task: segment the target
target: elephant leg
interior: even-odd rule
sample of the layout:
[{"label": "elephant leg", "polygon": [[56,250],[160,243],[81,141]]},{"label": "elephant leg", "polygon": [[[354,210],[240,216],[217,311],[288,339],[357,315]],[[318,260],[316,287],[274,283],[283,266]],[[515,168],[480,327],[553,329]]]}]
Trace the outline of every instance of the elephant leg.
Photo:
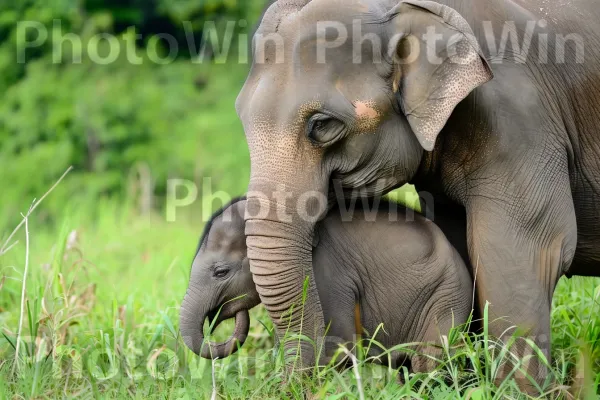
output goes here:
[{"label": "elephant leg", "polygon": [[[477,301],[481,311],[489,304],[489,331],[491,335],[506,342],[515,332],[519,336],[511,350],[516,360],[523,362],[521,370],[514,375],[521,387],[530,392],[536,390],[532,382],[542,383],[548,376],[547,368],[524,338],[531,339],[550,363],[550,311],[553,292],[560,276],[567,270],[573,258],[577,242],[577,229],[574,208],[566,169],[554,168],[549,164],[527,170],[532,176],[514,178],[511,182],[500,182],[495,173],[496,179],[480,179],[477,194],[469,194],[467,205],[468,226],[467,231],[471,263],[476,272]],[[495,378],[500,382],[512,372],[511,362],[506,362]]]},{"label": "elephant leg", "polygon": [[440,345],[441,332],[448,332],[450,328],[445,329],[432,322],[428,328],[424,337],[418,341],[421,343],[415,350],[415,354],[411,356],[411,369],[417,373],[425,373],[433,371],[439,364],[443,357],[443,351]]},{"label": "elephant leg", "polygon": [[334,354],[341,346],[352,345],[355,339],[355,303],[354,291],[349,287],[338,282],[328,285],[318,285],[319,295],[323,309],[326,323],[326,334],[324,342],[324,349],[321,349],[322,354],[321,363],[326,364],[330,362]]},{"label": "elephant leg", "polygon": [[468,294],[456,287],[445,287],[441,289],[450,295],[446,294],[441,302],[434,307],[432,313],[426,317],[426,324],[424,327],[424,333],[413,341],[421,344],[416,348],[416,352],[411,358],[411,367],[414,372],[432,372],[444,359],[443,340],[447,340],[447,336],[451,329],[461,325],[463,321],[466,321],[470,313],[470,308],[464,304],[461,297]]}]

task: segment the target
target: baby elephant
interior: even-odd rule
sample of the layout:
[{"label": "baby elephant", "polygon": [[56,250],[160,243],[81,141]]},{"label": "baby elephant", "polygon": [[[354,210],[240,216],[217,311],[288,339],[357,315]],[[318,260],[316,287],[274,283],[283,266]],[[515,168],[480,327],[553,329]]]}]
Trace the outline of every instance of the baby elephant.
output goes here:
[{"label": "baby elephant", "polygon": [[[377,210],[354,212],[352,218],[343,218],[339,209],[334,209],[318,224],[313,253],[313,267],[321,304],[326,322],[330,324],[326,343],[352,342],[361,328],[386,348],[405,343],[439,343],[440,335],[447,334],[451,326],[464,324],[471,312],[472,282],[468,271],[459,255],[436,225],[422,216],[404,208],[394,203],[383,202]],[[236,351],[246,338],[249,328],[249,310],[261,302],[254,285],[246,253],[244,226],[245,198],[236,200],[214,215],[204,230],[192,267],[189,286],[181,308],[180,321],[181,332],[186,345],[197,354],[205,358],[223,358]],[[206,317],[216,325],[235,316],[236,320],[234,334],[224,343],[203,343],[203,325]],[[411,357],[412,370],[427,371],[433,367],[427,360],[423,345],[416,350],[423,355]],[[401,353],[393,354],[392,365],[396,366],[407,357]]]}]

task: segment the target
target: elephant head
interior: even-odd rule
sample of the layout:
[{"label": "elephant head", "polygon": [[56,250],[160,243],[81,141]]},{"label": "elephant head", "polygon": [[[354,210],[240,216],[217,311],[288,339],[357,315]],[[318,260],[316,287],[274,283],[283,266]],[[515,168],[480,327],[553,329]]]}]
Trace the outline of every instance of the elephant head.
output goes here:
[{"label": "elephant head", "polygon": [[[425,151],[431,151],[439,134],[456,106],[472,91],[493,77],[467,22],[455,10],[431,1],[411,0],[280,0],[269,8],[254,38],[252,68],[236,102],[236,109],[243,124],[251,156],[251,173],[246,214],[246,234],[251,270],[260,295],[281,337],[288,329],[315,339],[324,333],[323,318],[312,273],[311,254],[314,224],[325,212],[335,182],[348,197],[353,189],[361,188],[364,195],[381,195],[408,182],[418,171]],[[306,362],[314,362],[314,353],[308,351],[301,357]]]},{"label": "elephant head", "polygon": [[[246,251],[243,214],[245,207],[245,199],[237,199],[215,214],[206,226],[193,262],[188,289],[182,304],[180,314],[180,330],[185,343],[193,352],[205,358],[223,358],[235,352],[245,341],[249,328],[249,310],[260,303],[249,267]],[[204,321],[208,319],[215,329],[222,321],[234,317],[236,320],[235,329],[229,340],[223,343],[215,343],[205,342],[203,332]]]}]

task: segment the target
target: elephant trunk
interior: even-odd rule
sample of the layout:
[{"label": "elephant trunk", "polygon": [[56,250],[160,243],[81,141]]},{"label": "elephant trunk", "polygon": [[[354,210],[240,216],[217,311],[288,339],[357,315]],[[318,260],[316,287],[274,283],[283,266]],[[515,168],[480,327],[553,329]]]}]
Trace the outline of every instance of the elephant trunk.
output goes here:
[{"label": "elephant trunk", "polygon": [[[277,197],[271,187],[258,186],[256,180],[251,179],[247,202],[246,221],[246,234],[250,269],[260,297],[274,323],[279,338],[284,339],[286,334],[301,335],[316,340],[317,346],[324,333],[324,320],[313,272],[312,263],[312,249],[315,221],[324,210],[310,201],[306,202],[305,213],[298,213],[298,206],[288,214],[289,207],[272,200]],[[311,343],[302,339],[298,348],[297,335],[294,341],[283,341],[286,349],[300,350],[300,361],[307,366],[315,365],[315,349]],[[297,200],[298,196],[294,194],[291,201]]]},{"label": "elephant trunk", "polygon": [[180,314],[180,329],[184,342],[195,354],[208,359],[224,358],[236,352],[241,345],[245,342],[248,334],[250,322],[249,314],[247,309],[240,310],[235,315],[235,325],[234,332],[227,341],[220,343],[209,342],[204,339],[203,329],[204,321],[209,315],[213,313],[214,306],[211,301],[190,286],[182,303]]}]

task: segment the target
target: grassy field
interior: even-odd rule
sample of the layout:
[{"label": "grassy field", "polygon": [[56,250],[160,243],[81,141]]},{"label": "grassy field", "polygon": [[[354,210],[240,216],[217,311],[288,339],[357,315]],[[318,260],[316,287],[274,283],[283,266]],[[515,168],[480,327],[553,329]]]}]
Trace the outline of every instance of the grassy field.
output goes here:
[{"label": "grassy field", "polygon": [[[171,224],[158,214],[140,215],[136,209],[108,201],[99,200],[91,204],[65,204],[64,212],[52,227],[32,220],[16,234],[17,244],[0,258],[0,398],[119,398],[123,397],[172,399],[203,398],[302,398],[306,390],[309,398],[449,398],[519,398],[510,380],[496,388],[493,378],[502,355],[497,357],[490,353],[491,337],[464,334],[459,328],[448,336],[448,354],[438,371],[425,375],[409,375],[369,364],[360,356],[356,368],[344,371],[326,368],[314,373],[311,378],[285,378],[281,353],[274,345],[270,322],[261,307],[252,312],[251,337],[239,354],[213,363],[199,359],[186,349],[178,335],[178,306],[185,292],[191,259],[202,227],[183,218]],[[600,391],[600,281],[591,279],[562,280],[556,293],[552,319],[553,331],[555,383],[547,388],[548,397],[594,399]],[[21,317],[22,325],[19,362],[15,362],[16,338]],[[226,324],[217,331],[217,336],[226,334],[231,325]],[[24,284],[26,288],[23,311],[21,299]],[[398,384],[397,375],[403,376],[404,385]],[[27,281],[23,281],[26,264],[28,268]],[[2,232],[0,237],[6,238],[10,232]]]}]

